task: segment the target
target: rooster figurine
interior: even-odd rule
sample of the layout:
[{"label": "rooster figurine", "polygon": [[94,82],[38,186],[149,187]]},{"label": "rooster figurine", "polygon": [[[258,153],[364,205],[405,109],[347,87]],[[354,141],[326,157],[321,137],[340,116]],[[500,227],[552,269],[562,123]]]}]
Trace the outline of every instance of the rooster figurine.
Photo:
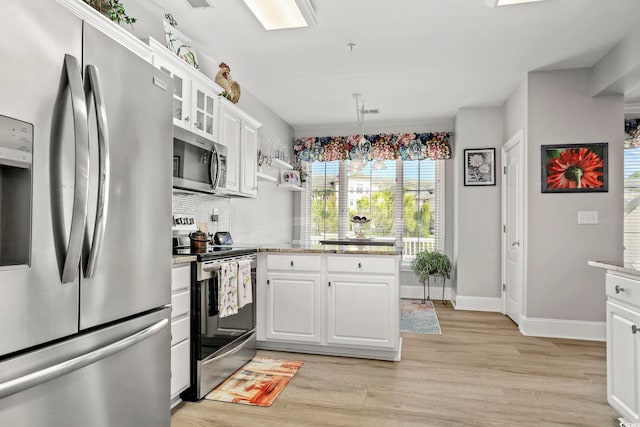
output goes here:
[{"label": "rooster figurine", "polygon": [[238,83],[230,78],[230,67],[225,63],[223,62],[219,64],[220,69],[217,74],[215,78],[215,83],[224,89],[223,93],[221,95],[228,99],[233,103],[237,103],[240,97],[240,87]]}]

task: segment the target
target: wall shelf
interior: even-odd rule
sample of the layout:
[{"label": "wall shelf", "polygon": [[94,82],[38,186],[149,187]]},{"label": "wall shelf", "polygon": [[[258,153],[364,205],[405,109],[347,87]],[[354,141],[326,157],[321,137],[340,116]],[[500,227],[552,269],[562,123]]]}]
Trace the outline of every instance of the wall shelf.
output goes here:
[{"label": "wall shelf", "polygon": [[270,166],[275,168],[282,169],[293,169],[292,165],[281,160],[277,158],[273,157],[271,160],[271,162]]},{"label": "wall shelf", "polygon": [[293,191],[301,191],[299,192],[305,191],[303,187],[291,184],[278,184],[278,188],[279,187]]},{"label": "wall shelf", "polygon": [[258,180],[263,181],[272,182],[276,183],[278,179],[276,177],[266,174],[259,172],[257,172],[257,176]]}]

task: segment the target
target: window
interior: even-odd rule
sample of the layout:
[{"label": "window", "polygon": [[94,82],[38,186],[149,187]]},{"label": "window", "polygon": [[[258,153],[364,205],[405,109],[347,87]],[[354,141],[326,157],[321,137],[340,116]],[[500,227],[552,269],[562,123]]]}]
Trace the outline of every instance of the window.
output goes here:
[{"label": "window", "polygon": [[426,159],[413,161],[391,160],[384,161],[386,169],[373,169],[370,163],[357,173],[349,172],[348,161],[316,162],[311,163],[307,190],[304,194],[304,213],[302,239],[314,243],[327,239],[355,238],[359,227],[348,220],[356,215],[367,217],[371,221],[364,225],[362,231],[367,238],[385,238],[394,239],[397,245],[402,245],[404,260],[410,260],[421,250],[444,249],[443,195],[444,191],[443,162]]},{"label": "window", "polygon": [[628,267],[640,268],[640,147],[632,147],[624,150],[624,265]]}]

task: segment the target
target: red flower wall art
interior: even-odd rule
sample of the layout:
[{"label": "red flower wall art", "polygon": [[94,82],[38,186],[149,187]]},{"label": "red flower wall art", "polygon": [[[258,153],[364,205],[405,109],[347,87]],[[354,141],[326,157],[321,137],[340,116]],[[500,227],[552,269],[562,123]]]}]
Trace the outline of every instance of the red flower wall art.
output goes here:
[{"label": "red flower wall art", "polygon": [[543,145],[541,154],[542,162],[542,192],[547,193],[551,192],[560,193],[597,192],[608,192],[607,143],[589,144]]}]

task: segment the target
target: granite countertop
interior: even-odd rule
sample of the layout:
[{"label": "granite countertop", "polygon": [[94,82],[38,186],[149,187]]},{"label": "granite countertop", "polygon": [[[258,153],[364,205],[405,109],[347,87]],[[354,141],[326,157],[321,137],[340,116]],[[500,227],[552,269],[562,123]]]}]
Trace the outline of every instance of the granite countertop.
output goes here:
[{"label": "granite countertop", "polygon": [[174,265],[178,264],[189,263],[197,260],[197,256],[195,255],[173,255],[172,258],[172,264]]},{"label": "granite countertop", "polygon": [[341,254],[353,254],[376,255],[401,255],[402,251],[400,248],[383,246],[355,245],[327,245],[313,244],[309,245],[301,244],[262,244],[258,245],[258,252],[271,252],[294,253],[318,253]]},{"label": "granite countertop", "polygon": [[640,275],[640,270],[632,266],[628,266],[622,265],[618,262],[600,261],[589,261],[588,265],[595,267],[602,268],[611,271],[617,272],[634,275]]}]

